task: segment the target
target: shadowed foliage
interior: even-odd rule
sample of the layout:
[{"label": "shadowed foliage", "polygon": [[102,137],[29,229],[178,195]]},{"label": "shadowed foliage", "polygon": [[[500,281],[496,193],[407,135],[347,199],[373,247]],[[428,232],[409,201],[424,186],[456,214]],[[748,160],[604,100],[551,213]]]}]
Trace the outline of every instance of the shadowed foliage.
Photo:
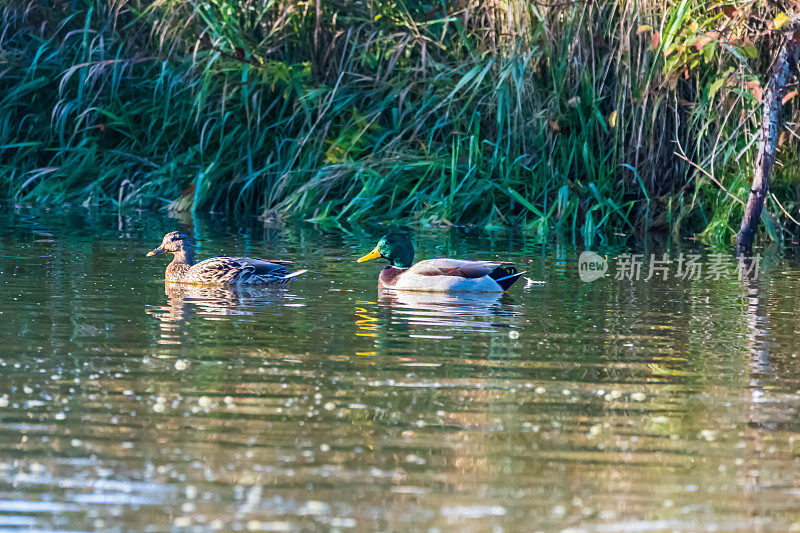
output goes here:
[{"label": "shadowed foliage", "polygon": [[[611,2],[431,1],[114,0],[5,1],[0,17],[0,185],[4,196],[16,202],[82,202],[244,212],[336,222],[372,218],[520,227],[543,234],[556,228],[590,244],[611,231],[659,230],[701,232],[708,241],[728,243],[743,210],[731,196],[746,199],[759,120],[760,88],[779,34],[773,30],[789,5],[717,4],[682,1]],[[785,135],[777,158],[786,164],[775,179],[776,194],[790,213],[797,198],[793,136]],[[675,155],[677,139],[688,158],[713,174],[713,180]]]}]

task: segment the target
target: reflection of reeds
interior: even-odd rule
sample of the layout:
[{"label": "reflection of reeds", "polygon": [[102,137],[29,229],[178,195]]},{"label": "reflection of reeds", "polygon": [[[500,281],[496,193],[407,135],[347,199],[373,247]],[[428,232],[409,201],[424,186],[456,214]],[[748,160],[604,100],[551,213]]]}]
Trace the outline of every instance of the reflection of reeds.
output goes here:
[{"label": "reflection of reeds", "polygon": [[[715,5],[687,2],[481,2],[466,0],[445,3],[319,1],[313,10],[306,1],[216,0],[205,2],[33,2],[14,0],[4,3],[1,62],[10,65],[0,78],[0,183],[5,195],[24,200],[75,199],[129,204],[169,199],[176,210],[226,206],[242,213],[257,208],[271,215],[294,211],[318,220],[417,215],[439,221],[526,225],[533,230],[560,228],[591,238],[610,227],[631,228],[641,224],[704,227],[717,237],[728,233],[727,219],[738,215],[738,206],[722,194],[682,196],[688,185],[688,167],[674,157],[672,140],[677,136],[691,158],[728,171],[725,184],[734,194],[747,193],[748,160],[741,161],[755,124],[739,119],[758,105],[745,84],[767,68],[769,53],[759,53],[739,20],[722,19]],[[742,20],[771,19],[777,7],[742,6]],[[720,23],[731,35],[718,43]]]}]

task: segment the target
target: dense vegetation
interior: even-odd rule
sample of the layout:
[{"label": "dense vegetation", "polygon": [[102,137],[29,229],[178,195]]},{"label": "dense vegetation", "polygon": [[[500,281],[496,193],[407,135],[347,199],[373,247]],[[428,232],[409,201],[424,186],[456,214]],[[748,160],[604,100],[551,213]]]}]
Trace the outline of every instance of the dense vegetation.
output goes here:
[{"label": "dense vegetation", "polygon": [[[652,228],[686,234],[701,232],[707,240],[726,243],[736,228],[749,187],[760,113],[759,99],[779,30],[794,5],[747,1],[724,4],[683,0],[605,1],[257,0],[0,0],[0,194],[14,202],[61,202],[116,203],[121,206],[162,204],[174,209],[223,210],[330,221],[409,218],[433,222],[517,226],[543,233],[557,228],[591,242],[599,235]],[[795,133],[784,135],[769,212],[783,218],[775,198],[791,213],[800,198],[796,182]],[[704,169],[707,174],[676,155],[676,150]]]}]

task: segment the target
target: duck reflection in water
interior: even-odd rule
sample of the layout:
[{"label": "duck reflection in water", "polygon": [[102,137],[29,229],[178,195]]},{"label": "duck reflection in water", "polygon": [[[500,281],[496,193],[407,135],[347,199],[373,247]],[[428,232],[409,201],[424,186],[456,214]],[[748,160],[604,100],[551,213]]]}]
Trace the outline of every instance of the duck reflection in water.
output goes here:
[{"label": "duck reflection in water", "polygon": [[164,344],[178,344],[180,335],[196,313],[207,320],[224,320],[224,317],[235,315],[252,315],[254,307],[278,307],[286,305],[287,294],[285,290],[272,288],[267,286],[205,286],[165,282],[166,306],[147,306],[146,312],[161,321],[162,338],[160,342]]},{"label": "duck reflection in water", "polygon": [[493,319],[499,317],[513,317],[519,314],[514,300],[509,295],[501,293],[447,293],[407,291],[379,288],[377,302],[373,303],[359,302],[357,325],[361,331],[358,335],[367,336],[375,336],[376,330],[380,329],[382,323],[394,330],[405,330],[410,326],[423,325],[428,335],[435,334],[437,329],[441,328],[441,333],[451,333],[453,329],[468,331],[484,330],[498,326]]},{"label": "duck reflection in water", "polygon": [[462,316],[467,317],[492,316],[500,314],[511,314],[514,299],[505,293],[447,293],[407,291],[378,288],[378,302],[383,305],[393,307],[396,311],[456,317]]}]

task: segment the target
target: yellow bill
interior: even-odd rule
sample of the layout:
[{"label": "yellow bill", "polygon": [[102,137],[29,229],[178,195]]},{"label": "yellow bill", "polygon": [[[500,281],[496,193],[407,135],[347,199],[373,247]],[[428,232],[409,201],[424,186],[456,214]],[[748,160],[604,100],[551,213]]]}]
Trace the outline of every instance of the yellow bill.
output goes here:
[{"label": "yellow bill", "polygon": [[372,251],[357,260],[358,264],[359,263],[374,259],[381,257],[381,254],[377,245]]}]

